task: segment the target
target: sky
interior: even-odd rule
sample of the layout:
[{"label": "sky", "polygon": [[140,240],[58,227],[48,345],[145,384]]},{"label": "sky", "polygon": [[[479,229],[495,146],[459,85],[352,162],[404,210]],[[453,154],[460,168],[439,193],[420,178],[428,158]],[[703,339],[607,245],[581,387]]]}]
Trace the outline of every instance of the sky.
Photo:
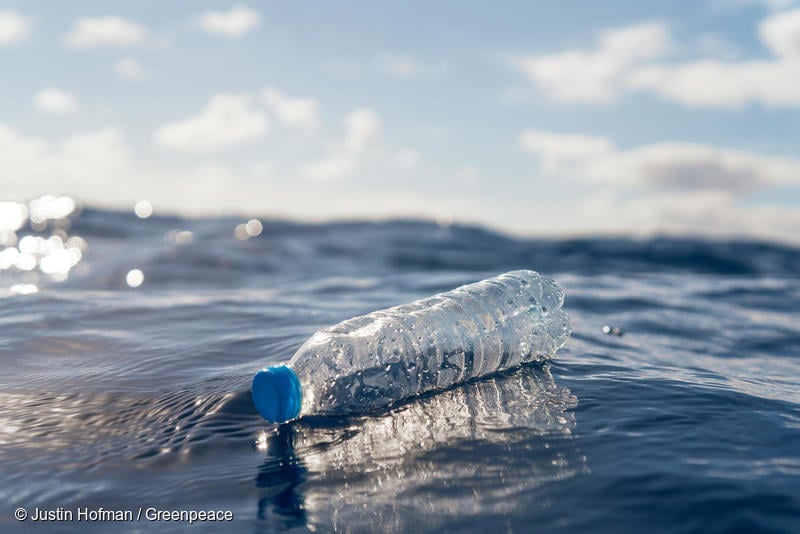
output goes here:
[{"label": "sky", "polygon": [[141,199],[151,203],[155,212],[194,215],[241,214],[307,220],[418,217],[447,223],[476,223],[517,235],[636,234],[742,235],[796,242],[800,237],[800,1],[770,0],[463,2],[249,2],[53,2],[0,0],[0,201],[26,201],[45,194],[68,195],[87,205],[129,210]]}]

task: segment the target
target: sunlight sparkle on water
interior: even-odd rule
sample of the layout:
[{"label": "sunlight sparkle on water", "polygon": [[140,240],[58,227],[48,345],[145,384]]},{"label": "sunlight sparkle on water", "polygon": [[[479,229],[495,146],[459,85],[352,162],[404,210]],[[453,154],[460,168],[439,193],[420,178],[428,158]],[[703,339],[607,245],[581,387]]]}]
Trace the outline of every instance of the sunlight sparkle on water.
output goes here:
[{"label": "sunlight sparkle on water", "polygon": [[36,266],[37,262],[36,257],[29,253],[20,253],[17,258],[16,265],[17,268],[24,271],[29,271],[33,270]]},{"label": "sunlight sparkle on water", "polygon": [[256,449],[261,452],[269,452],[269,444],[270,436],[276,434],[277,430],[272,432],[268,432],[262,429],[258,434],[255,444]]},{"label": "sunlight sparkle on water", "polygon": [[245,228],[247,234],[251,237],[255,237],[261,234],[263,229],[263,225],[259,220],[255,219],[251,219],[246,223]]},{"label": "sunlight sparkle on water", "polygon": [[132,269],[127,273],[126,278],[126,282],[128,286],[134,288],[139,287],[143,283],[144,279],[144,275],[142,271],[138,269]]},{"label": "sunlight sparkle on water", "polygon": [[193,232],[186,230],[179,230],[175,229],[168,232],[165,237],[165,240],[169,243],[180,246],[190,244],[194,240],[194,236]]},{"label": "sunlight sparkle on water", "polygon": [[149,201],[145,200],[140,200],[135,204],[134,208],[134,212],[139,218],[143,219],[147,219],[152,215],[153,211],[152,205]]},{"label": "sunlight sparkle on water", "polygon": [[263,227],[262,223],[257,219],[252,219],[244,223],[240,224],[235,227],[234,236],[239,240],[243,241],[253,237],[257,237],[262,233]]},{"label": "sunlight sparkle on water", "polygon": [[72,214],[76,208],[76,203],[72,198],[65,196],[57,197],[50,195],[46,195],[30,202],[29,207],[29,215],[32,222],[41,223],[50,220],[62,219]]},{"label": "sunlight sparkle on water", "polygon": [[[77,204],[72,198],[65,196],[46,195],[30,201],[28,204],[13,202],[0,202],[0,270],[17,271],[24,275],[22,282],[10,286],[14,292],[31,292],[30,288],[39,289],[30,282],[38,282],[38,275],[35,270],[47,275],[51,281],[59,282],[67,279],[71,269],[79,263],[88,247],[85,240],[78,236],[69,236],[70,218],[79,211]],[[40,235],[49,230],[49,235]],[[33,234],[23,235],[31,230]]]},{"label": "sunlight sparkle on water", "polygon": [[24,295],[29,294],[33,294],[38,292],[38,287],[34,284],[23,283],[19,284],[16,284],[10,287],[10,291],[13,293],[16,293]]},{"label": "sunlight sparkle on water", "polygon": [[27,220],[28,214],[28,210],[25,204],[14,202],[0,202],[0,231],[15,231],[24,225]]}]

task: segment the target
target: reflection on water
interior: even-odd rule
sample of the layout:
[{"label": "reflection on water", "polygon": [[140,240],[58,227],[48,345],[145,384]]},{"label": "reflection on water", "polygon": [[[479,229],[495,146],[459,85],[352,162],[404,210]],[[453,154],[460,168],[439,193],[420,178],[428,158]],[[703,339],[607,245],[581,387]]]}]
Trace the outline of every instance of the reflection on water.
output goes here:
[{"label": "reflection on water", "polygon": [[256,484],[260,491],[257,516],[259,520],[268,520],[272,512],[282,519],[281,523],[288,528],[306,525],[307,520],[302,496],[298,490],[298,486],[305,481],[307,471],[302,461],[298,458],[293,445],[294,433],[292,427],[286,427],[282,431],[274,433],[270,438],[269,443],[271,457],[266,460],[259,470],[256,480]]},{"label": "reflection on water", "polygon": [[186,459],[211,439],[243,439],[248,433],[243,424],[251,415],[242,405],[250,402],[248,391],[235,391],[240,381],[236,378],[223,378],[197,384],[193,387],[151,396],[137,396],[128,392],[54,394],[46,392],[0,392],[0,462],[13,460],[29,469],[38,468],[44,464],[86,470],[107,464],[135,465],[141,468],[157,466],[164,462],[175,462],[174,454]]},{"label": "reflection on water", "polygon": [[290,527],[306,521],[307,527],[322,531],[351,529],[355,525],[363,525],[367,514],[371,530],[412,530],[421,516],[444,522],[446,518],[513,511],[524,501],[519,497],[544,485],[587,471],[586,459],[577,449],[573,438],[575,398],[567,388],[557,386],[547,366],[528,366],[509,374],[499,375],[406,404],[383,416],[336,420],[305,420],[259,435],[258,448],[269,452],[255,482],[260,489],[259,518]]}]

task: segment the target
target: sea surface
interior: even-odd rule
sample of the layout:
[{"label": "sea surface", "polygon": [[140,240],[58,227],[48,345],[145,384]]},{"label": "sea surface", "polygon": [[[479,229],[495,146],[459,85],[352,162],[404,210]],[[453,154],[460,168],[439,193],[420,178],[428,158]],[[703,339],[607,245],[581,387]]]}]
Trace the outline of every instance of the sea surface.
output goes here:
[{"label": "sea surface", "polygon": [[[191,219],[93,209],[50,196],[36,204],[0,203],[0,532],[125,531],[206,532],[568,532],[573,533],[800,532],[800,249],[757,241],[663,237],[641,238],[518,239],[480,228],[409,221],[303,224],[270,219],[222,218]],[[366,312],[407,302],[507,271],[525,268],[553,278],[566,290],[565,307],[574,322],[573,336],[548,364],[523,367],[421,398],[372,416],[302,420],[277,428],[263,421],[251,404],[250,379],[259,368],[285,361],[317,329]],[[230,522],[149,520],[152,511],[230,511]],[[78,519],[78,511],[129,511],[135,518],[116,522]],[[33,515],[59,511],[72,513],[72,520],[35,521]]]}]

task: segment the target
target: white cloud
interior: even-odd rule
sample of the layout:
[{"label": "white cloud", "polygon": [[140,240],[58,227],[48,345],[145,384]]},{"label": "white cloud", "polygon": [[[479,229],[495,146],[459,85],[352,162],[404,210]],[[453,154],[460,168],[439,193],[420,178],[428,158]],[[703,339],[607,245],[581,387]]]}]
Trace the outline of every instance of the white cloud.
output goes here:
[{"label": "white cloud", "polygon": [[346,178],[371,176],[389,181],[405,178],[412,174],[417,175],[423,171],[422,166],[423,159],[420,153],[412,148],[394,148],[384,144],[382,138],[383,126],[382,121],[376,112],[368,108],[359,108],[347,114],[344,121],[345,131],[342,138],[329,144],[327,156],[301,167],[300,175],[307,180],[314,182],[326,182]]},{"label": "white cloud", "polygon": [[145,76],[145,71],[140,62],[135,59],[129,58],[125,58],[118,61],[114,64],[114,72],[120,77],[129,80],[142,80]]},{"label": "white cloud", "polygon": [[[95,205],[132,209],[134,200],[146,199],[159,209],[164,206],[183,213],[212,212],[221,204],[230,209],[250,199],[250,195],[242,195],[241,191],[253,185],[228,168],[215,162],[201,161],[188,167],[151,168],[133,155],[120,128],[111,126],[95,131],[73,135],[56,142],[23,134],[11,127],[0,124],[0,184],[7,193],[24,199],[45,194],[65,194]],[[253,209],[259,200],[250,203],[248,209]],[[264,199],[263,193],[255,198]]]},{"label": "white cloud", "polygon": [[[368,108],[359,108],[348,114],[345,118],[346,133],[343,141],[334,143],[329,156],[305,166],[303,174],[309,181],[324,181],[338,179],[352,175],[363,166],[367,159],[371,156],[381,157],[385,160],[389,160],[380,148],[380,141],[382,130],[382,122],[379,116],[372,110]],[[395,156],[393,163],[397,166],[398,161]]]},{"label": "white cloud", "polygon": [[630,91],[650,92],[668,100],[692,107],[739,107],[754,101],[769,106],[800,106],[800,23],[800,9],[770,14],[759,26],[759,35],[766,48],[774,54],[774,58],[737,61],[722,61],[716,58],[732,55],[726,45],[715,40],[701,39],[698,44],[715,57],[686,61],[664,62],[664,55],[674,46],[666,27],[653,23],[606,31],[594,50],[576,50],[550,55],[524,57],[513,60],[513,64],[547,95],[555,100],[607,103]]},{"label": "white cloud", "polygon": [[25,38],[29,31],[31,23],[29,18],[16,12],[3,9],[0,13],[0,46],[10,45],[19,42]]},{"label": "white cloud", "polygon": [[595,166],[589,174],[601,179],[616,180],[633,185],[681,190],[708,189],[727,191],[745,191],[771,185],[800,185],[800,160],[763,155],[745,151],[720,148],[708,145],[681,143],[657,143],[614,154],[604,161],[593,162]]},{"label": "white cloud", "polygon": [[[384,218],[402,216],[435,216],[442,213],[479,213],[480,202],[457,195],[437,196],[396,186],[344,188],[334,183],[309,187],[307,183],[292,178],[279,182],[263,175],[272,167],[267,161],[237,166],[217,161],[202,160],[187,166],[150,166],[129,149],[121,129],[114,126],[54,141],[25,135],[13,128],[0,124],[0,184],[8,196],[27,198],[47,194],[66,194],[95,206],[109,206],[132,210],[135,200],[147,199],[156,211],[186,214],[259,213],[319,220],[334,217],[363,217]],[[390,164],[382,159],[379,164]]]},{"label": "white cloud", "polygon": [[520,135],[519,144],[524,151],[536,154],[540,157],[542,170],[549,174],[557,174],[568,171],[577,165],[582,165],[589,161],[606,156],[615,152],[614,146],[610,139],[599,137],[571,134],[559,134],[530,129],[525,131]]},{"label": "white cloud", "polygon": [[283,124],[309,132],[314,132],[318,130],[319,126],[319,105],[316,100],[309,98],[290,98],[274,87],[267,87],[261,92],[261,97],[264,102]]},{"label": "white cloud", "polygon": [[800,9],[776,14],[769,17],[762,22],[759,27],[759,34],[762,40],[765,44],[776,56],[787,59],[792,59],[796,60],[800,59]]},{"label": "white cloud", "polygon": [[26,195],[48,193],[59,193],[74,194],[73,188],[85,191],[95,190],[107,180],[128,177],[129,157],[121,129],[114,127],[109,127],[93,132],[71,136],[58,143],[53,143],[40,138],[25,136],[14,129],[0,124],[0,168],[4,168],[4,175],[12,179],[18,194]]},{"label": "white cloud", "polygon": [[512,64],[551,98],[564,101],[605,102],[613,100],[621,90],[622,75],[643,61],[663,56],[672,47],[672,39],[666,27],[659,23],[644,23],[628,27],[609,30],[602,33],[596,50],[574,50],[556,54],[521,57],[512,60]]},{"label": "white cloud", "polygon": [[260,25],[261,19],[260,15],[256,11],[244,6],[237,6],[227,11],[208,11],[202,14],[200,18],[200,25],[208,34],[228,37],[240,37],[250,32]]},{"label": "white cloud", "polygon": [[[19,163],[22,162],[35,160],[37,156],[47,149],[48,144],[45,141],[35,138],[21,136],[15,129],[0,123],[0,168],[6,169],[6,173],[14,173],[18,171]],[[4,174],[4,176],[11,176],[11,174]],[[20,182],[20,180],[15,179],[14,182]]]},{"label": "white cloud", "polygon": [[665,233],[726,236],[745,235],[798,241],[800,233],[800,214],[795,207],[766,204],[749,205],[742,202],[749,190],[776,185],[800,186],[800,159],[782,158],[704,145],[680,143],[656,143],[626,150],[618,149],[609,138],[578,135],[567,135],[530,130],[521,134],[519,140],[522,149],[538,156],[542,174],[558,179],[574,179],[582,182],[570,202],[571,217],[563,217],[563,206],[544,204],[535,210],[541,231],[640,234]]},{"label": "white cloud", "polygon": [[800,106],[800,92],[796,88],[800,86],[800,62],[758,61],[748,61],[736,63],[727,63],[711,60],[690,62],[681,64],[645,67],[631,74],[627,82],[630,88],[650,91],[664,98],[692,107],[739,107],[756,100],[770,106]]},{"label": "white cloud", "polygon": [[42,90],[35,94],[33,100],[34,107],[40,112],[61,115],[67,115],[74,114],[78,109],[78,103],[75,96],[56,88],[50,87]]},{"label": "white cloud", "polygon": [[732,62],[723,62],[715,60],[700,60],[674,64],[644,66],[631,72],[626,82],[628,88],[650,91],[663,97],[690,106],[723,107],[739,107],[751,102],[759,102],[769,106],[800,106],[800,49],[800,9],[770,15],[759,25],[759,35],[766,47],[776,55],[775,59]]},{"label": "white cloud", "polygon": [[52,175],[85,176],[84,180],[94,183],[105,183],[114,178],[117,172],[125,173],[130,167],[130,159],[129,150],[125,142],[123,132],[119,127],[111,126],[92,132],[70,136],[59,145],[55,160],[59,162],[58,169]]},{"label": "white cloud", "polygon": [[593,233],[613,233],[647,235],[662,233],[681,235],[707,235],[720,237],[751,236],[768,239],[778,239],[797,243],[800,232],[800,213],[793,207],[770,204],[748,205],[737,202],[736,196],[720,191],[670,192],[640,195],[628,199],[612,191],[602,191],[577,200],[572,207],[572,212],[580,215],[571,221],[567,221],[567,230],[583,232],[590,228]]},{"label": "white cloud", "polygon": [[[113,126],[52,141],[23,134],[13,128],[0,124],[0,186],[11,197],[30,198],[44,194],[67,194],[91,205],[132,210],[134,200],[148,199],[157,212],[189,214],[254,213],[322,220],[334,217],[365,217],[378,218],[419,216],[437,218],[445,224],[451,221],[488,223],[520,235],[532,232],[631,233],[673,232],[685,234],[751,235],[797,241],[800,234],[800,214],[794,205],[744,205],[734,192],[704,189],[684,191],[621,190],[606,180],[594,188],[588,181],[573,194],[566,217],[564,205],[536,195],[499,196],[458,193],[418,188],[405,180],[390,158],[398,152],[373,147],[369,151],[386,157],[358,159],[360,167],[351,171],[383,179],[358,182],[358,187],[346,187],[338,182],[323,182],[311,187],[293,176],[264,178],[265,163],[237,165],[205,159],[185,165],[150,166],[127,146],[122,129]],[[429,168],[418,168],[413,173],[427,180],[441,180],[444,176]],[[597,160],[629,152],[615,149],[610,156],[598,156]],[[447,179],[452,178],[452,172],[444,172]],[[469,175],[474,169],[463,169]]]},{"label": "white cloud", "polygon": [[105,46],[122,46],[138,44],[144,41],[148,33],[145,27],[137,23],[115,16],[105,17],[84,17],[77,20],[66,37],[65,42],[73,48],[91,48]]},{"label": "white cloud", "polygon": [[345,120],[347,129],[347,134],[344,143],[345,148],[353,152],[361,152],[373,145],[379,140],[382,130],[382,123],[378,115],[373,111],[367,108],[361,108],[349,113]]},{"label": "white cloud", "polygon": [[737,193],[772,185],[800,185],[800,159],[769,156],[745,151],[720,148],[709,145],[682,143],[655,143],[627,150],[618,150],[609,138],[557,134],[529,129],[520,135],[520,147],[525,151],[536,154],[540,159],[542,172],[550,175],[570,177],[625,187],[686,191],[704,190]]},{"label": "white cloud", "polygon": [[351,153],[344,153],[331,156],[307,165],[304,169],[304,175],[309,181],[320,182],[339,179],[351,175],[356,171],[358,164],[358,160]]},{"label": "white cloud", "polygon": [[157,129],[155,133],[155,141],[162,147],[185,151],[204,152],[220,151],[229,147],[253,141],[261,137],[267,132],[268,124],[265,114],[253,105],[253,98],[246,94],[218,94],[213,97],[198,116],[166,124]]}]

